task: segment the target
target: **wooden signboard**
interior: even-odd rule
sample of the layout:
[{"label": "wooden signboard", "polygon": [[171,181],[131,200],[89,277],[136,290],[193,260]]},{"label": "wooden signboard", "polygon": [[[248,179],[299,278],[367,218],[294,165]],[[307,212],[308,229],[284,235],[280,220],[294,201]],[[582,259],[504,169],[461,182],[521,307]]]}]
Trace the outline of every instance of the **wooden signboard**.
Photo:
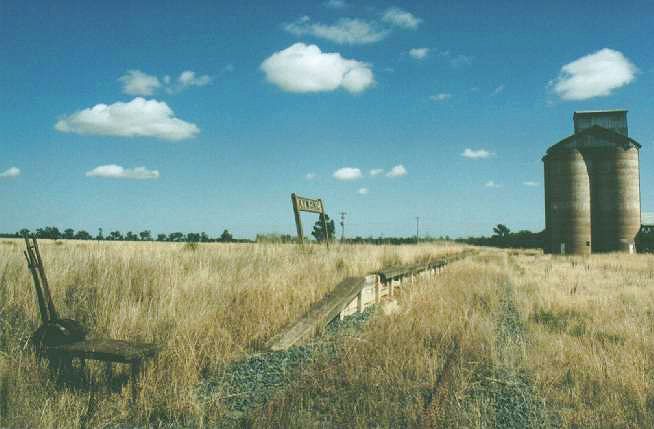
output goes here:
[{"label": "wooden signboard", "polygon": [[315,213],[319,214],[323,229],[326,235],[326,242],[328,246],[330,237],[326,222],[324,204],[321,199],[312,199],[301,197],[292,192],[291,199],[294,212],[298,238],[299,242],[303,243],[303,231],[300,214],[301,211]]}]

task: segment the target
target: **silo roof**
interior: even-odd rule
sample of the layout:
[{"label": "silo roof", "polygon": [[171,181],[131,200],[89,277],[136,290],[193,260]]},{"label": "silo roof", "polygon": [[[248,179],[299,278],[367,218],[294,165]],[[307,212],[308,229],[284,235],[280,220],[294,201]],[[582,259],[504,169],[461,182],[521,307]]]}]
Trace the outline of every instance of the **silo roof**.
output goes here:
[{"label": "silo roof", "polygon": [[608,110],[596,110],[580,111],[576,111],[575,110],[574,115],[586,115],[592,114],[613,113],[621,113],[628,112],[628,110],[624,109],[610,109]]},{"label": "silo roof", "polygon": [[639,149],[643,146],[634,139],[625,136],[614,131],[597,125],[595,125],[579,132],[571,135],[565,138],[553,145],[549,147],[543,160],[553,151],[560,149],[564,149],[564,146],[579,137],[587,135],[608,137],[611,142],[616,144],[620,144],[624,146],[632,145]]}]

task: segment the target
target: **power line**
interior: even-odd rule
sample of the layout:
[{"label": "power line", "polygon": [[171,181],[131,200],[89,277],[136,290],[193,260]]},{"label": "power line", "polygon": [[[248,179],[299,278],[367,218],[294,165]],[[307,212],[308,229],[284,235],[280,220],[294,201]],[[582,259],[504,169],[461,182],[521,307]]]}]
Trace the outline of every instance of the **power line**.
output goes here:
[{"label": "power line", "polygon": [[345,212],[340,212],[340,216],[341,220],[340,219],[341,233],[341,242],[344,242],[344,233],[345,217],[347,213]]}]

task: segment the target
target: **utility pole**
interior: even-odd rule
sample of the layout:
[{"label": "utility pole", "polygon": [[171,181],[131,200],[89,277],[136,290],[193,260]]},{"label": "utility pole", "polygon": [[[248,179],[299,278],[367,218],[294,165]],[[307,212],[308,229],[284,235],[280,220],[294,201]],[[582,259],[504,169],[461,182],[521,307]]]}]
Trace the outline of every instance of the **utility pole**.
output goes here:
[{"label": "utility pole", "polygon": [[416,217],[416,244],[420,243],[419,242],[419,223],[420,217]]},{"label": "utility pole", "polygon": [[345,212],[340,212],[340,216],[341,218],[340,222],[341,230],[341,243],[345,242],[344,241],[344,233],[345,217],[347,213]]}]

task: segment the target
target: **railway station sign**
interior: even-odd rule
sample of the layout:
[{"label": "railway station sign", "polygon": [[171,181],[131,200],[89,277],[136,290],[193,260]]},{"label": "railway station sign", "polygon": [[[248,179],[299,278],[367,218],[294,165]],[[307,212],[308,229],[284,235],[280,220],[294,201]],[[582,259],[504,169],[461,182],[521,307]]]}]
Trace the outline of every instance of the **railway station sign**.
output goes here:
[{"label": "railway station sign", "polygon": [[329,231],[326,224],[325,213],[325,207],[323,201],[320,199],[312,199],[299,196],[292,192],[291,197],[292,205],[295,217],[295,221],[297,230],[298,240],[301,244],[303,241],[303,231],[300,212],[307,212],[319,214],[321,223],[326,235],[326,242],[328,246],[330,237],[329,236]]}]

